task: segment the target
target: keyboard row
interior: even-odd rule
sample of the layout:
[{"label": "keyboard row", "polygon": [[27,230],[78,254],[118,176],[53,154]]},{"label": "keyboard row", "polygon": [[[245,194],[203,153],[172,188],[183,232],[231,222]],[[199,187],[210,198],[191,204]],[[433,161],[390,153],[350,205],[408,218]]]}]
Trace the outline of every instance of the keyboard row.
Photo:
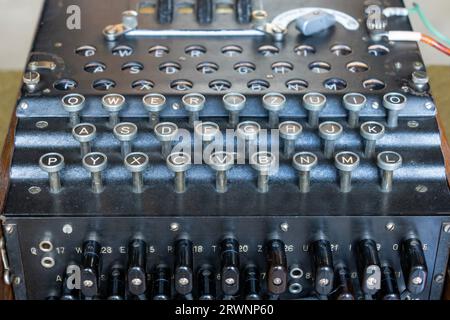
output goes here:
[{"label": "keyboard row", "polygon": [[[320,93],[311,92],[303,95],[301,104],[308,114],[308,124],[313,128],[318,127],[320,114],[327,105],[327,97]],[[392,129],[398,126],[398,118],[400,111],[404,109],[408,103],[407,97],[401,93],[391,92],[383,96],[383,106],[387,112],[386,125]],[[287,98],[284,94],[272,92],[262,96],[261,103],[267,113],[270,128],[277,128],[279,123],[279,114],[286,107]],[[167,99],[164,95],[156,93],[146,94],[142,99],[142,106],[149,115],[150,127],[155,127],[159,122],[161,112],[168,107]],[[229,128],[235,128],[239,122],[240,113],[245,109],[247,100],[244,94],[237,93],[230,93],[223,96],[222,100],[223,106],[229,115]],[[343,97],[342,104],[348,112],[348,125],[352,128],[358,127],[360,112],[367,104],[367,98],[361,93],[348,93]],[[200,118],[200,114],[207,106],[207,100],[205,96],[199,93],[192,93],[183,96],[181,100],[184,109],[189,115],[189,123],[192,127]],[[119,114],[127,105],[126,98],[119,94],[108,94],[101,98],[102,107],[109,115],[110,126],[114,127],[120,120]],[[61,103],[64,109],[69,113],[71,126],[75,126],[80,122],[80,114],[85,106],[85,97],[77,92],[63,97]]]},{"label": "keyboard row", "polygon": [[[228,191],[227,174],[237,163],[244,163],[247,155],[249,164],[257,173],[257,179],[256,183],[258,192],[266,194],[269,190],[269,178],[277,173],[279,165],[279,160],[276,154],[268,151],[260,151],[253,153],[237,154],[233,152],[215,151],[206,156],[205,161],[216,173],[216,191],[221,194]],[[169,154],[166,159],[167,168],[174,174],[174,189],[176,193],[184,193],[186,189],[186,172],[194,165],[202,165],[193,163],[191,155],[185,152],[177,151]],[[310,190],[310,174],[318,164],[319,158],[315,153],[304,151],[295,154],[292,158],[291,166],[298,172],[298,184],[299,192],[307,194]],[[360,158],[356,153],[348,151],[341,151],[334,156],[334,164],[339,173],[340,192],[347,193],[351,191],[352,172],[358,168],[361,162]],[[108,157],[103,152],[89,152],[83,157],[82,162],[84,169],[91,174],[92,193],[103,193],[104,185],[102,174],[108,167]],[[392,192],[394,171],[402,166],[403,159],[399,153],[391,151],[383,151],[376,156],[381,178],[380,188],[382,192]],[[150,164],[148,155],[142,152],[131,152],[124,157],[123,165],[132,174],[133,193],[141,193],[145,191],[144,172],[149,168]],[[49,174],[50,193],[59,193],[62,189],[60,173],[65,168],[65,160],[63,155],[59,153],[46,153],[39,160],[39,167]]]}]

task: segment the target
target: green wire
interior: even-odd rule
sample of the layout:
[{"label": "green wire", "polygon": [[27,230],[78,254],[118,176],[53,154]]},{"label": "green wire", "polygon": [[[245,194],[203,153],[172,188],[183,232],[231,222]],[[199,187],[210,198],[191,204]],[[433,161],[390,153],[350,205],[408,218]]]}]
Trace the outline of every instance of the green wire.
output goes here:
[{"label": "green wire", "polygon": [[411,7],[408,11],[411,13],[417,13],[422,22],[429,31],[437,38],[444,43],[448,45],[450,45],[450,39],[435,28],[430,21],[426,16],[424,12],[421,8],[419,4],[415,3],[414,3],[412,9]]}]

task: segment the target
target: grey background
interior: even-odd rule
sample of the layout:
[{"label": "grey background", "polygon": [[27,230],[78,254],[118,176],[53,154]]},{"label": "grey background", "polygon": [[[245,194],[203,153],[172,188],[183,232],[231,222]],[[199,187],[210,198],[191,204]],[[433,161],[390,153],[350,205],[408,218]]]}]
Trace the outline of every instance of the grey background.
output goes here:
[{"label": "grey background", "polygon": [[[0,51],[0,70],[23,70],[27,56],[33,38],[33,34],[40,12],[43,0],[0,0],[0,10],[3,14],[0,20],[0,43],[2,43],[2,47]],[[450,1],[446,0],[424,0],[415,2],[420,3],[428,17],[441,32],[450,37],[450,21],[449,17],[450,9]],[[427,46],[422,46],[425,60],[428,65],[433,64],[441,64],[450,65],[450,58]],[[415,14],[412,19],[415,30],[429,33]],[[415,1],[411,0],[405,0],[407,5],[411,5]]]}]

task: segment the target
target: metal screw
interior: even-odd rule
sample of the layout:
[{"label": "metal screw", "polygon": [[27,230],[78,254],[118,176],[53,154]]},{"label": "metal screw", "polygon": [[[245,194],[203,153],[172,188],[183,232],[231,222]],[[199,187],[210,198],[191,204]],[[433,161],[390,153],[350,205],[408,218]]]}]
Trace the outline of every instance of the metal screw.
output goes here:
[{"label": "metal screw", "polygon": [[39,194],[42,191],[40,187],[36,186],[31,186],[28,190],[29,193],[35,195],[35,194]]},{"label": "metal screw", "polygon": [[419,70],[423,69],[424,66],[423,63],[416,61],[418,62],[414,62],[413,65],[413,66],[415,70]]},{"label": "metal screw", "polygon": [[372,287],[376,285],[377,283],[377,279],[374,277],[369,277],[366,282],[369,287]]},{"label": "metal screw", "polygon": [[417,121],[411,120],[413,121],[408,121],[407,124],[409,128],[415,128],[419,127],[419,123]]},{"label": "metal screw", "polygon": [[416,186],[415,190],[420,193],[426,193],[428,190],[429,189],[425,186],[423,185],[419,185],[417,186]]},{"label": "metal screw", "polygon": [[378,109],[379,107],[379,103],[374,101],[373,103],[372,101],[371,107],[374,109]]},{"label": "metal screw", "polygon": [[402,67],[402,63],[400,62],[395,62],[395,64],[394,65],[397,70],[401,69]]},{"label": "metal screw", "polygon": [[425,107],[427,110],[431,110],[434,109],[435,106],[434,105],[432,102],[427,102],[426,104],[425,102]]},{"label": "metal screw", "polygon": [[224,280],[225,283],[230,286],[235,284],[235,280],[232,278],[228,278]]},{"label": "metal screw", "polygon": [[289,228],[289,224],[287,223],[283,223],[280,225],[280,229],[284,232],[287,232]]},{"label": "metal screw", "polygon": [[131,280],[131,283],[135,286],[140,286],[142,284],[142,280],[138,278],[135,278]]},{"label": "metal screw", "polygon": [[94,285],[93,281],[90,280],[86,280],[83,282],[83,286],[89,288],[93,286]]},{"label": "metal screw", "polygon": [[54,45],[54,47],[59,48],[63,46],[64,45],[60,42],[56,42]]},{"label": "metal screw", "polygon": [[439,283],[439,284],[444,282],[444,275],[442,274],[438,274],[434,277],[434,281],[437,283]]},{"label": "metal screw", "polygon": [[416,277],[412,279],[412,283],[416,285],[418,285],[422,284],[422,280],[423,281],[421,277]]},{"label": "metal screw", "polygon": [[180,225],[177,223],[171,223],[169,229],[171,230],[169,231],[176,232],[180,229]]},{"label": "metal screw", "polygon": [[185,278],[180,278],[178,281],[178,282],[181,286],[185,286],[189,284],[189,279]]},{"label": "metal screw", "polygon": [[67,234],[71,234],[73,232],[73,228],[71,224],[65,224],[62,229],[63,233]]},{"label": "metal screw", "polygon": [[446,233],[450,233],[450,223],[448,223],[444,225],[444,232]]},{"label": "metal screw", "polygon": [[329,280],[325,278],[323,278],[319,280],[319,285],[322,287],[324,287],[328,285],[329,284]]},{"label": "metal screw", "polygon": [[273,279],[273,284],[277,286],[282,284],[283,282],[284,281],[280,278],[278,277]]},{"label": "metal screw", "polygon": [[5,229],[8,234],[12,234],[14,231],[14,226],[12,225],[7,225],[5,228]]},{"label": "metal screw", "polygon": [[48,122],[44,121],[39,121],[36,123],[36,127],[40,129],[44,129],[44,128],[48,127]]},{"label": "metal screw", "polygon": [[15,276],[13,282],[15,286],[20,285],[21,281],[21,278],[17,276]]},{"label": "metal screw", "polygon": [[27,103],[23,102],[20,104],[20,108],[24,110],[27,110],[29,106]]},{"label": "metal screw", "polygon": [[395,224],[392,222],[390,222],[386,224],[385,229],[388,231],[394,231],[395,227]]}]

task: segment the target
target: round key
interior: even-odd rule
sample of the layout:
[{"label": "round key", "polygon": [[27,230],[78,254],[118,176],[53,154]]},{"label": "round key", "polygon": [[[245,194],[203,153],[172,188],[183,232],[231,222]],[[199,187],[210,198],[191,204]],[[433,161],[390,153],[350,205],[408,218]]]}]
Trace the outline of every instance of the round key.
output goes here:
[{"label": "round key", "polygon": [[336,142],[343,134],[343,127],[339,123],[330,121],[328,122],[324,122],[319,125],[319,135],[324,141],[324,154],[327,159],[331,159],[333,156],[335,150],[335,146]]},{"label": "round key", "polygon": [[209,144],[211,144],[214,140],[220,133],[220,129],[218,125],[216,123],[212,122],[199,122],[199,123],[195,125],[194,131],[195,135],[201,139],[203,143],[203,150],[205,150]]},{"label": "round key", "polygon": [[382,192],[391,192],[393,183],[393,175],[395,170],[399,169],[402,165],[403,160],[401,155],[395,152],[391,151],[385,151],[378,154],[377,159],[377,164],[382,173],[381,188]]},{"label": "round key", "polygon": [[174,185],[175,189],[175,192],[180,193],[184,193],[186,189],[185,176],[186,171],[191,167],[191,158],[189,154],[180,152],[172,153],[167,157],[166,163],[168,167],[171,171],[175,173],[175,181]]},{"label": "round key", "polygon": [[358,167],[360,163],[360,159],[358,155],[352,152],[344,151],[336,154],[335,159],[335,167],[339,170],[340,176],[340,191],[346,193],[351,191],[351,183],[352,171]]},{"label": "round key", "polygon": [[85,103],[85,97],[82,95],[77,93],[73,93],[71,94],[66,95],[62,98],[61,102],[65,111],[69,113],[70,120],[70,124],[72,127],[76,125],[80,122],[80,117],[79,113],[81,112],[84,107]]},{"label": "round key", "polygon": [[80,148],[81,156],[83,157],[87,154],[91,152],[92,147],[91,145],[92,141],[96,138],[96,129],[95,125],[88,123],[82,123],[74,126],[72,130],[72,134],[75,140],[77,140],[80,144]]},{"label": "round key", "polygon": [[240,113],[244,108],[246,104],[246,97],[243,95],[239,93],[229,93],[223,96],[223,101],[224,107],[229,113],[229,127],[231,128],[235,128],[239,122],[239,115]]},{"label": "round key", "polygon": [[112,128],[119,123],[119,112],[124,108],[126,101],[125,97],[123,95],[112,93],[114,94],[110,94],[103,96],[102,101],[102,105],[105,110],[109,113],[109,126]]},{"label": "round key", "polygon": [[61,190],[61,186],[60,171],[64,168],[65,164],[64,158],[61,154],[57,153],[48,153],[44,155],[39,159],[39,165],[42,170],[48,173],[49,179],[50,193],[59,193]]},{"label": "round key", "polygon": [[375,153],[376,145],[377,141],[383,137],[385,133],[385,127],[381,123],[370,121],[362,124],[360,128],[360,133],[365,141],[365,149],[364,156],[367,158],[372,158]]},{"label": "round key", "polygon": [[92,187],[92,191],[95,193],[99,193],[103,192],[104,188],[102,174],[102,172],[106,169],[108,160],[106,155],[102,153],[98,152],[92,152],[85,155],[82,161],[84,168],[91,173]]},{"label": "round key", "polygon": [[255,153],[251,156],[251,164],[254,169],[258,171],[258,175],[257,188],[260,193],[267,193],[269,190],[269,177],[275,169],[277,165],[277,160],[274,154],[270,152],[263,151]]},{"label": "round key", "polygon": [[348,115],[348,124],[350,128],[355,128],[357,127],[359,123],[359,119],[360,111],[365,107],[367,103],[367,99],[364,95],[357,93],[349,93],[343,96],[343,102],[345,109],[349,112]]},{"label": "round key", "polygon": [[178,135],[178,127],[176,124],[168,122],[163,122],[156,125],[154,129],[154,133],[156,137],[160,142],[162,147],[161,152],[163,158],[166,159],[171,152],[172,148],[172,143]]},{"label": "round key", "polygon": [[318,163],[318,159],[316,155],[310,152],[300,152],[293,156],[292,164],[294,169],[298,171],[299,179],[299,189],[301,193],[308,193],[310,190],[310,173],[314,167],[316,167]]},{"label": "round key", "polygon": [[277,128],[279,124],[279,112],[284,109],[284,108],[286,104],[286,97],[283,95],[279,93],[269,93],[265,95],[264,95],[262,99],[263,105],[265,109],[269,112],[269,127],[272,128]]},{"label": "round key", "polygon": [[383,106],[388,110],[387,123],[387,127],[394,128],[398,126],[398,118],[400,111],[406,107],[407,103],[407,98],[403,94],[394,92],[384,95],[383,100]]},{"label": "round key", "polygon": [[242,157],[242,152],[245,160],[246,159],[250,159],[250,155],[256,152],[257,148],[257,142],[259,133],[261,130],[261,126],[257,122],[251,121],[246,121],[238,124],[236,131],[236,134],[239,139],[244,141],[244,147],[243,153],[242,149],[238,144],[238,154],[239,158],[243,158]]},{"label": "round key", "polygon": [[220,193],[225,193],[227,190],[227,171],[233,167],[234,163],[234,155],[231,153],[220,151],[221,152],[216,152],[210,155],[208,163],[212,169],[216,170],[216,191]]},{"label": "round key", "polygon": [[313,128],[317,128],[319,121],[319,115],[325,106],[327,102],[327,98],[322,94],[318,93],[308,93],[303,96],[303,104],[304,108],[308,111],[308,121],[309,125]]},{"label": "round key", "polygon": [[121,153],[123,158],[125,158],[128,154],[132,152],[132,141],[137,137],[138,129],[136,125],[134,123],[124,122],[125,123],[120,123],[115,126],[113,130],[114,135],[121,143]]},{"label": "round key", "polygon": [[182,102],[186,111],[189,113],[189,124],[192,128],[194,126],[195,122],[199,120],[199,115],[200,111],[202,111],[204,107],[206,102],[206,98],[202,94],[196,93],[191,93],[193,94],[188,94],[182,97]]},{"label": "round key", "polygon": [[150,128],[153,129],[159,123],[160,119],[160,112],[165,108],[166,104],[166,99],[164,95],[155,93],[151,93],[144,96],[142,102],[143,100],[143,103],[144,107],[149,114]]},{"label": "round key", "polygon": [[124,164],[128,171],[132,172],[133,188],[133,193],[142,193],[144,189],[143,173],[148,166],[149,162],[149,157],[145,154],[141,152],[135,152],[127,155],[124,160]]},{"label": "round key", "polygon": [[279,133],[282,140],[283,138],[284,150],[284,154],[285,158],[289,159],[294,152],[295,148],[295,142],[301,134],[304,128],[299,123],[292,121],[287,121],[279,124]]}]

